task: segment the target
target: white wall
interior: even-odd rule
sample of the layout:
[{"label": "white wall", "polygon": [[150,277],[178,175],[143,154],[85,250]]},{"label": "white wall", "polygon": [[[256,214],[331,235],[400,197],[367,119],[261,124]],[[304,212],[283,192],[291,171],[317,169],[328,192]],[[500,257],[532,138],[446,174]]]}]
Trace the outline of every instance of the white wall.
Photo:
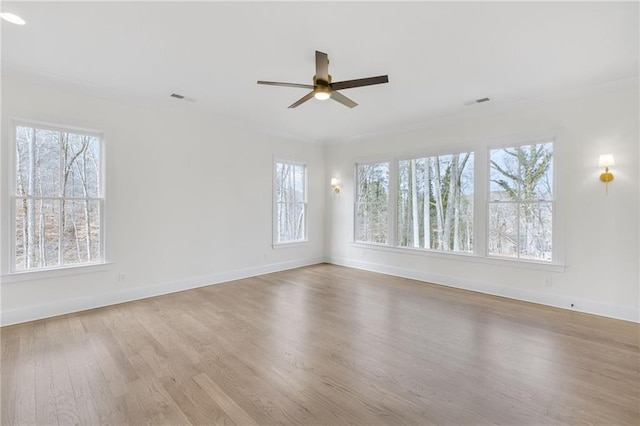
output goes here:
[{"label": "white wall", "polygon": [[[177,102],[171,107],[149,107],[84,95],[72,88],[59,89],[18,75],[5,73],[2,80],[1,209],[2,250],[1,259],[2,286],[1,290],[2,324],[8,324],[268,272],[324,261],[324,197],[326,193],[324,149],[320,146],[263,134],[225,123],[216,117],[196,116],[189,105]],[[9,123],[12,118],[25,119],[100,130],[105,133],[106,153],[106,236],[108,264],[85,273],[50,277],[37,274],[18,280],[7,275],[9,268],[9,207],[8,200]],[[293,248],[272,249],[272,168],[274,155],[306,161],[308,167],[310,244]],[[126,273],[126,282],[117,281],[120,272]]]},{"label": "white wall", "polygon": [[[331,262],[396,275],[567,308],[608,316],[639,321],[639,191],[639,101],[637,81],[628,80],[592,89],[589,93],[571,94],[482,110],[478,109],[465,116],[397,134],[329,146],[326,153],[327,175],[340,177],[344,187],[341,196],[327,199],[328,252]],[[452,256],[438,256],[406,251],[373,249],[352,243],[353,217],[354,163],[359,160],[417,153],[428,154],[434,150],[441,152],[452,146],[472,146],[521,140],[536,135],[554,135],[560,209],[564,209],[565,257],[564,268],[515,267],[507,262],[491,262]],[[604,184],[599,181],[598,155],[611,152],[615,155],[614,181],[609,187],[609,195],[605,196]],[[551,288],[545,285],[545,278],[552,278]]]},{"label": "white wall", "polygon": [[[324,261],[351,266],[567,308],[572,302],[578,310],[640,322],[639,305],[640,166],[637,82],[596,88],[591,92],[474,111],[467,116],[405,132],[323,147],[267,135],[227,123],[216,117],[199,116],[189,106],[153,107],[88,96],[72,88],[61,89],[5,73],[2,77],[2,134],[0,170],[1,294],[2,324],[13,323]],[[556,133],[555,150],[565,217],[565,267],[534,269],[465,259],[365,248],[351,243],[353,232],[353,164],[363,158],[418,153],[492,141],[520,140],[523,136]],[[7,277],[9,253],[8,166],[9,157],[8,122],[11,117],[103,130],[107,146],[107,266],[86,273],[15,281]],[[309,168],[309,211],[311,242],[307,246],[272,250],[271,245],[272,198],[272,158],[276,156],[306,160]],[[612,152],[616,157],[615,179],[606,198],[597,167],[598,154]],[[329,177],[340,177],[344,190],[336,197],[330,196]],[[119,272],[127,273],[127,281],[118,282]],[[547,277],[552,277],[552,287],[543,285]]]}]

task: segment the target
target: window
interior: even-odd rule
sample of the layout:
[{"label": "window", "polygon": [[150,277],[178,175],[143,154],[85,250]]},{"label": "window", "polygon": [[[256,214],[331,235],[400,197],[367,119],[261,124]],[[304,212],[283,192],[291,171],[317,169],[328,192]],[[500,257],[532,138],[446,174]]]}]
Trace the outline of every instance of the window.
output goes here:
[{"label": "window", "polygon": [[307,208],[306,199],[306,166],[303,164],[297,164],[280,162],[276,162],[275,177],[275,214],[276,218],[275,231],[275,243],[287,243],[305,241],[307,240],[307,227],[306,212]]},{"label": "window", "polygon": [[397,233],[397,246],[422,248],[445,251],[473,252],[474,154],[469,152],[456,154],[398,161]]},{"label": "window", "polygon": [[389,193],[389,180],[390,174],[388,161],[379,163],[363,164],[356,164],[356,176],[357,184],[355,208],[355,241],[384,244],[388,243],[388,215]]},{"label": "window", "polygon": [[[471,150],[463,150],[432,156],[417,156],[395,160],[390,159],[372,163],[355,163],[356,184],[354,216],[354,242],[378,244],[392,248],[404,248],[454,254],[467,254],[483,258],[516,260],[559,266],[562,261],[562,240],[559,236],[558,204],[554,196],[554,141],[546,138],[499,148],[480,145]],[[487,159],[481,164],[476,164],[476,159]],[[477,208],[480,200],[484,208]]]},{"label": "window", "polygon": [[13,201],[15,218],[13,222],[14,248],[14,272],[26,271],[103,262],[103,256],[103,207],[101,138],[97,135],[28,125],[16,125],[15,129],[15,175]]},{"label": "window", "polygon": [[488,250],[489,255],[540,261],[552,261],[552,223],[554,202],[553,195],[553,143],[543,143],[490,150],[490,176]]}]

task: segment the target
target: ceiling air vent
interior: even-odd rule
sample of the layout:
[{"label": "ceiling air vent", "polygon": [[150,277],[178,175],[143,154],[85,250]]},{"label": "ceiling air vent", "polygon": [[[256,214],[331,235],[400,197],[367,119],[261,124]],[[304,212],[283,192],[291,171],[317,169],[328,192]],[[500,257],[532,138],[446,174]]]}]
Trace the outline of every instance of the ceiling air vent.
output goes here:
[{"label": "ceiling air vent", "polygon": [[491,98],[487,97],[483,97],[485,98],[481,98],[473,100],[468,101],[464,103],[465,106],[469,106],[477,104],[489,102]]}]

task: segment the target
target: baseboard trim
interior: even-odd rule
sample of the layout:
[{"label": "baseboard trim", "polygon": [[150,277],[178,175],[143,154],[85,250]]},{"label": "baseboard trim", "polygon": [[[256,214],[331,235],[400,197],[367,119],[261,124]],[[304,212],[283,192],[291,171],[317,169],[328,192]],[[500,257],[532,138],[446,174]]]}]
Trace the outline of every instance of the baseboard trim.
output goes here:
[{"label": "baseboard trim", "polygon": [[572,297],[544,294],[533,291],[509,287],[498,286],[484,282],[461,279],[453,277],[369,262],[339,257],[329,257],[328,262],[337,265],[359,269],[441,285],[460,289],[467,290],[559,308],[638,323],[640,323],[640,311],[639,307],[615,305],[587,299],[580,299]]},{"label": "baseboard trim", "polygon": [[514,288],[498,286],[483,282],[459,279],[454,277],[345,258],[331,257],[327,258],[310,258],[223,272],[123,290],[103,294],[23,307],[2,312],[0,316],[0,326],[6,326],[128,302],[237,280],[326,262],[333,264],[425,282],[498,296],[617,319],[640,323],[640,308],[610,304],[591,300],[571,298],[564,296],[550,295]]},{"label": "baseboard trim", "polygon": [[32,305],[4,311],[0,314],[0,326],[7,326],[62,315],[148,298],[237,280],[326,262],[325,258],[308,258],[236,270],[227,271],[206,275],[187,278],[180,280],[137,287],[102,294],[63,300],[44,304]]}]

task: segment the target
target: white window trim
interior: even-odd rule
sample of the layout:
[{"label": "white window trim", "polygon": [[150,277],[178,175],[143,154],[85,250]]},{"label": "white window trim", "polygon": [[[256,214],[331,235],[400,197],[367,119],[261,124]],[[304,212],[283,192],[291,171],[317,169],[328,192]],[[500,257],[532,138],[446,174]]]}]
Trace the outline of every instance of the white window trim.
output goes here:
[{"label": "white window trim", "polygon": [[[309,168],[307,162],[299,159],[295,160],[288,158],[274,156],[272,164],[272,186],[271,190],[272,196],[272,248],[277,249],[288,248],[298,246],[308,245],[310,241],[309,230],[309,220],[308,216],[309,210],[308,206]],[[278,241],[278,203],[276,195],[277,179],[277,174],[276,172],[278,163],[280,163],[303,166],[305,171],[304,182],[304,234],[305,238],[303,240],[287,241],[282,242]]]},{"label": "white window trim", "polygon": [[[352,238],[348,245],[355,248],[377,250],[452,260],[464,260],[478,263],[557,272],[561,272],[565,270],[564,213],[558,163],[562,163],[562,153],[557,140],[562,138],[563,129],[553,129],[554,130],[539,133],[514,135],[499,139],[485,140],[445,147],[440,146],[430,150],[405,152],[399,155],[358,158],[353,161],[353,171],[354,181],[357,186],[357,165],[385,162],[390,162],[390,195],[388,207],[393,216],[393,223],[390,218],[388,244],[372,243],[355,240],[356,203],[357,187],[354,191],[352,226]],[[409,247],[396,246],[397,226],[396,218],[397,210],[397,161],[460,153],[474,152],[474,224],[482,224],[482,226],[474,226],[474,249],[472,253],[447,251]],[[488,255],[488,241],[489,199],[489,160],[490,150],[518,146],[522,146],[549,142],[553,143],[553,209],[552,213],[553,233],[553,257],[551,261],[544,261]]]},{"label": "white window trim", "polygon": [[60,277],[77,275],[89,273],[108,271],[112,269],[112,263],[107,261],[103,262],[95,262],[76,265],[69,265],[58,267],[54,267],[46,269],[38,269],[14,272],[0,276],[0,284],[26,281],[51,279]]},{"label": "white window trim", "polygon": [[[62,125],[34,120],[13,118],[9,120],[9,150],[8,154],[10,158],[7,169],[8,175],[8,197],[7,202],[9,207],[8,230],[9,263],[7,272],[0,277],[2,283],[38,279],[50,278],[59,276],[72,275],[93,271],[101,265],[107,265],[106,240],[106,186],[105,135],[102,131],[69,125]],[[15,204],[18,198],[16,184],[16,166],[17,137],[16,126],[22,126],[68,133],[78,133],[100,138],[100,197],[92,199],[100,201],[100,246],[101,260],[76,264],[60,265],[16,271]],[[47,198],[66,198],[64,197],[43,197]],[[7,244],[3,240],[2,244]]]}]

